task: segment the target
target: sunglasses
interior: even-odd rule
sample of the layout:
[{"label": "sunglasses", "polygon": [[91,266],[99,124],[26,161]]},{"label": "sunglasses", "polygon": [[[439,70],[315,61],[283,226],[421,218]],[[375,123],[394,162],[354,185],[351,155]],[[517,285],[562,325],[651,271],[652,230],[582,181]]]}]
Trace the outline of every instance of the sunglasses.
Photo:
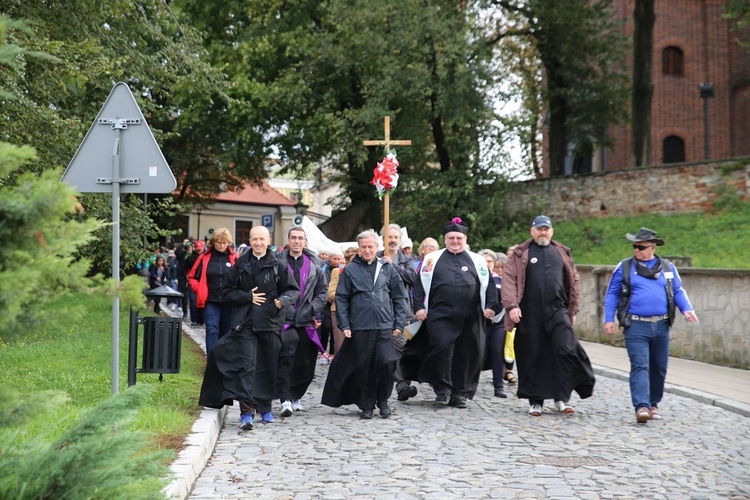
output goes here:
[{"label": "sunglasses", "polygon": [[642,251],[646,249],[650,248],[654,245],[643,245],[633,244],[633,249],[641,250]]}]

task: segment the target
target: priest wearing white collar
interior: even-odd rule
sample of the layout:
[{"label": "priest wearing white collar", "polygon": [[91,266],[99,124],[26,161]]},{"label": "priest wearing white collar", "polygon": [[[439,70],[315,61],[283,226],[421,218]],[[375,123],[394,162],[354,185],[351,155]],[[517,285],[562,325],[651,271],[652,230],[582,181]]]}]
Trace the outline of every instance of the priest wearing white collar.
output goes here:
[{"label": "priest wearing white collar", "polygon": [[427,351],[418,368],[412,365],[409,369],[416,372],[405,376],[431,384],[436,394],[436,402],[459,408],[466,408],[468,399],[472,399],[477,387],[482,366],[485,345],[484,318],[492,318],[500,309],[496,287],[489,286],[491,274],[484,258],[466,248],[468,228],[458,216],[446,225],[444,239],[446,248],[426,255],[414,291],[414,306],[417,319],[424,321],[428,343]]}]

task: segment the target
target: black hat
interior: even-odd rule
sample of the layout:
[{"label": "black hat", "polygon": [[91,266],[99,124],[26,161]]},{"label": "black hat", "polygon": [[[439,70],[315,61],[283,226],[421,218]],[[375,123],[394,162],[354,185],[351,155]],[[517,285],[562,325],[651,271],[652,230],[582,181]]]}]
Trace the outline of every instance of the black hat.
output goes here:
[{"label": "black hat", "polygon": [[462,219],[458,217],[454,217],[451,222],[445,225],[444,234],[451,232],[459,232],[463,234],[467,234],[469,228],[465,225],[463,225]]},{"label": "black hat", "polygon": [[549,217],[545,215],[539,215],[533,220],[531,228],[547,227],[552,228],[553,226],[551,221]]},{"label": "black hat", "polygon": [[636,235],[630,233],[626,233],[626,239],[632,242],[651,242],[658,246],[664,245],[664,240],[656,236],[657,234],[656,232],[648,228],[642,227]]}]

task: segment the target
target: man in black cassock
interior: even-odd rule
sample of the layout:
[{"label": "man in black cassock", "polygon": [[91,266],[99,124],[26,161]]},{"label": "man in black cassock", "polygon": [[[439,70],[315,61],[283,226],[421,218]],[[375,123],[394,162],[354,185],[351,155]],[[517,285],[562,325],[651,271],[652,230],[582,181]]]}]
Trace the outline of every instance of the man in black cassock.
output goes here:
[{"label": "man in black cassock", "polygon": [[322,404],[333,407],[338,407],[347,404],[357,404],[362,411],[360,419],[372,419],[375,405],[379,408],[381,417],[388,418],[392,413],[387,401],[393,390],[393,381],[396,359],[393,338],[402,333],[406,319],[406,297],[404,287],[398,272],[393,265],[376,256],[378,246],[376,234],[371,230],[360,233],[357,238],[359,253],[344,269],[340,277],[336,292],[336,320],[345,337],[341,347],[330,366],[322,397]]},{"label": "man in black cassock", "polygon": [[515,350],[519,382],[516,396],[529,400],[529,415],[541,416],[544,399],[554,399],[554,409],[562,413],[575,413],[574,408],[567,403],[574,389],[582,399],[592,396],[595,379],[589,359],[574,333],[575,316],[579,309],[580,282],[570,249],[552,239],[554,231],[549,217],[541,215],[534,219],[530,230],[532,238],[514,248],[505,265],[503,274],[502,301],[506,309],[505,321],[506,331],[516,327]]},{"label": "man in black cassock", "polygon": [[209,354],[199,399],[199,405],[215,408],[233,404],[233,399],[240,402],[240,429],[249,430],[253,428],[256,412],[261,414],[263,423],[272,423],[271,400],[277,395],[276,384],[277,367],[281,345],[280,333],[285,317],[284,308],[291,306],[299,296],[299,288],[287,266],[268,250],[270,235],[268,229],[258,225],[250,230],[250,244],[252,251],[245,251],[229,270],[229,276],[224,287],[224,295],[233,305],[231,320],[231,330],[219,340]]},{"label": "man in black cassock", "polygon": [[459,408],[466,408],[466,401],[474,397],[483,363],[485,343],[484,327],[485,319],[494,317],[499,306],[497,292],[484,258],[466,249],[468,228],[459,218],[454,218],[445,228],[444,240],[446,248],[426,255],[414,291],[414,306],[416,318],[425,322],[411,343],[426,346],[426,352],[422,358],[409,354],[415,352],[408,345],[400,367],[405,378],[430,383],[436,394],[436,402]]}]

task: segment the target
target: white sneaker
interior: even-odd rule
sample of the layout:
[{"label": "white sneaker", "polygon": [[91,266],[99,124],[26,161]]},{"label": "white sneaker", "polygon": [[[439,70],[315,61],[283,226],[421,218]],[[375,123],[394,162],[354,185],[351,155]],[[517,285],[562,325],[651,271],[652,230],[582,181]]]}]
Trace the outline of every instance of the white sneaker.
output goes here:
[{"label": "white sneaker", "polygon": [[294,411],[293,407],[292,406],[292,402],[287,400],[282,402],[280,416],[283,417],[289,417],[293,415]]},{"label": "white sneaker", "polygon": [[540,416],[542,413],[542,406],[538,404],[535,404],[530,406],[529,411],[529,415],[534,416]]},{"label": "white sneaker", "polygon": [[555,401],[554,405],[556,410],[557,411],[562,413],[569,414],[575,413],[575,409],[574,408],[563,401]]},{"label": "white sneaker", "polygon": [[291,402],[291,407],[293,411],[304,411],[304,408],[302,404],[301,405],[301,400],[295,400]]}]

